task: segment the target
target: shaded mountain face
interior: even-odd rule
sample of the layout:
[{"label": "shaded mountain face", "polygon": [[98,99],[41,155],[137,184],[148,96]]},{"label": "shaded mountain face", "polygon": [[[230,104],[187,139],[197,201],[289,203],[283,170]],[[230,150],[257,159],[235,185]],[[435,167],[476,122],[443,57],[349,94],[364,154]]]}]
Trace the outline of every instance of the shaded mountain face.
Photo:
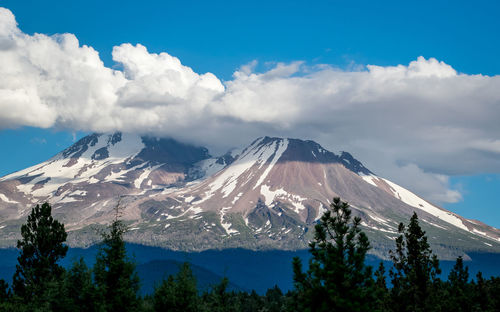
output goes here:
[{"label": "shaded mountain face", "polygon": [[372,253],[385,257],[389,249],[393,248],[399,222],[407,222],[415,210],[435,252],[443,258],[452,258],[472,252],[500,252],[500,231],[478,221],[468,220],[434,205],[392,182],[375,175],[347,152],[338,155],[324,149],[313,141],[264,137],[256,140],[244,149],[231,151],[220,157],[210,157],[206,149],[182,144],[173,140],[148,138],[117,133],[110,135],[89,135],[46,162],[7,176],[0,179],[0,236],[5,245],[13,245],[19,234],[19,227],[34,204],[48,200],[53,206],[56,217],[62,220],[70,232],[69,239],[73,246],[87,246],[99,240],[96,229],[110,223],[114,216],[113,209],[119,202],[122,207],[122,218],[129,223],[130,231],[125,235],[128,241],[180,250],[197,250],[239,247],[254,249],[304,249],[312,237],[315,223],[328,207],[332,198],[338,196],[352,205],[354,215],[361,216],[363,229],[369,236],[373,246]]}]

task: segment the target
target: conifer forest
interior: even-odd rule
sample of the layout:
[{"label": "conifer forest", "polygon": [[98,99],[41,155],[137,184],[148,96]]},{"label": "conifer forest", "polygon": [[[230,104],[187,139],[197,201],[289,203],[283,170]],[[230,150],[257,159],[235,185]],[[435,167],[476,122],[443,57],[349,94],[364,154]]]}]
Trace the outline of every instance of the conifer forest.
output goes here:
[{"label": "conifer forest", "polygon": [[330,206],[315,226],[314,238],[309,245],[310,258],[309,263],[304,263],[297,257],[292,262],[294,286],[292,290],[284,292],[277,286],[262,294],[252,291],[235,291],[228,287],[230,281],[226,278],[204,290],[200,290],[188,262],[181,266],[177,274],[164,277],[162,281],[157,283],[153,293],[141,295],[139,291],[141,281],[136,271],[134,260],[128,256],[123,236],[128,229],[120,219],[118,210],[115,219],[101,235],[102,239],[93,267],[89,267],[82,259],[73,263],[71,267],[65,268],[58,263],[67,255],[68,247],[65,243],[67,236],[64,225],[52,217],[50,204],[46,203],[34,207],[21,229],[22,238],[16,243],[19,251],[18,261],[12,281],[0,280],[0,311],[7,311],[177,311],[181,312],[198,311],[239,311],[243,312],[320,311],[500,311],[500,277],[484,278],[480,272],[475,276],[471,276],[463,259],[459,257],[448,276],[442,276],[439,261],[430,248],[425,232],[420,228],[417,213],[405,224],[401,223],[398,230],[399,234],[389,255],[392,264],[389,268],[381,262],[376,268],[366,265],[366,256],[371,247],[368,238],[360,228],[360,218],[353,217],[348,204],[335,197]]}]

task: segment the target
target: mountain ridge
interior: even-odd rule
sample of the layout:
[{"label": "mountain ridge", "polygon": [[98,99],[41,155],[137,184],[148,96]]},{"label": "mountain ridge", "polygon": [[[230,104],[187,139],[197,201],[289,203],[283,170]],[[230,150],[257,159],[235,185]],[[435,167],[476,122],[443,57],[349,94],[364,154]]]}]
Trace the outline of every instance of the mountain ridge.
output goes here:
[{"label": "mountain ridge", "polygon": [[0,236],[5,246],[11,246],[19,234],[19,225],[34,204],[47,200],[54,206],[53,214],[65,223],[69,232],[69,243],[75,246],[88,246],[98,240],[95,229],[106,225],[113,218],[113,209],[119,200],[124,206],[124,220],[131,227],[125,238],[132,242],[164,247],[176,250],[203,250],[215,248],[288,249],[306,248],[316,221],[329,204],[332,198],[338,196],[352,205],[353,214],[362,217],[362,225],[372,241],[373,253],[385,257],[397,233],[397,225],[408,220],[413,211],[417,212],[430,236],[431,245],[443,257],[453,257],[473,251],[500,252],[500,231],[481,222],[466,219],[432,204],[389,180],[377,176],[347,152],[336,154],[326,150],[314,141],[271,137],[258,138],[245,148],[234,150],[218,157],[212,157],[206,148],[193,146],[170,139],[160,139],[129,134],[90,134],[45,162],[0,178]]}]

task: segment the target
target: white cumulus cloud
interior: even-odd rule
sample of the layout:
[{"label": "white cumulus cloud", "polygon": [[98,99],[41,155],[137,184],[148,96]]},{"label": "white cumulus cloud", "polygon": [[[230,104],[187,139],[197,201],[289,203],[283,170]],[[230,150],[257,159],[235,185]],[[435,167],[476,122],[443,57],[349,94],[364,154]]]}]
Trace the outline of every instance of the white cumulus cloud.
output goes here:
[{"label": "white cumulus cloud", "polygon": [[22,126],[103,132],[116,130],[173,137],[180,140],[206,145],[216,151],[246,144],[257,136],[272,135],[316,140],[328,149],[349,151],[376,173],[403,185],[431,200],[442,202],[460,201],[460,193],[450,188],[448,176],[500,171],[500,76],[471,75],[459,73],[443,61],[421,57],[407,65],[387,66],[368,65],[358,70],[340,70],[328,65],[311,67],[301,62],[277,63],[268,71],[256,72],[256,62],[245,65],[235,72],[231,80],[223,82],[211,73],[196,73],[177,58],[166,53],[150,53],[145,46],[125,43],[113,48],[113,59],[117,66],[105,67],[97,51],[91,47],[80,44],[73,34],[46,35],[42,34],[27,35],[19,29],[14,16],[9,10],[0,8],[0,129]]}]

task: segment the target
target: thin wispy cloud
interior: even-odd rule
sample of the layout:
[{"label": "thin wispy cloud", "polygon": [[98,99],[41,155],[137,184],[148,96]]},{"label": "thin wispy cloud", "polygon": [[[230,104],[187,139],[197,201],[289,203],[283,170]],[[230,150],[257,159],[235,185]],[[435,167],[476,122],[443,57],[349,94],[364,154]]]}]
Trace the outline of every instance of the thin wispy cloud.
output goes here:
[{"label": "thin wispy cloud", "polygon": [[229,81],[222,81],[212,73],[196,73],[177,58],[166,53],[152,54],[142,45],[123,44],[113,48],[113,60],[119,66],[105,67],[97,51],[88,46],[81,46],[73,34],[46,35],[42,34],[27,35],[20,30],[11,11],[0,8],[0,129],[28,126],[65,129],[72,131],[122,131],[173,137],[180,140],[206,145],[216,151],[245,144],[258,136],[269,135],[315,139],[329,149],[350,151],[371,169],[435,201],[453,202],[461,199],[459,191],[450,189],[448,179],[449,175],[500,172],[500,76],[458,74],[450,65],[432,58],[421,57],[407,65],[385,66],[368,65],[361,69],[343,70],[327,65],[311,67],[301,62],[277,63],[269,70],[256,72],[256,62],[241,66]]}]

